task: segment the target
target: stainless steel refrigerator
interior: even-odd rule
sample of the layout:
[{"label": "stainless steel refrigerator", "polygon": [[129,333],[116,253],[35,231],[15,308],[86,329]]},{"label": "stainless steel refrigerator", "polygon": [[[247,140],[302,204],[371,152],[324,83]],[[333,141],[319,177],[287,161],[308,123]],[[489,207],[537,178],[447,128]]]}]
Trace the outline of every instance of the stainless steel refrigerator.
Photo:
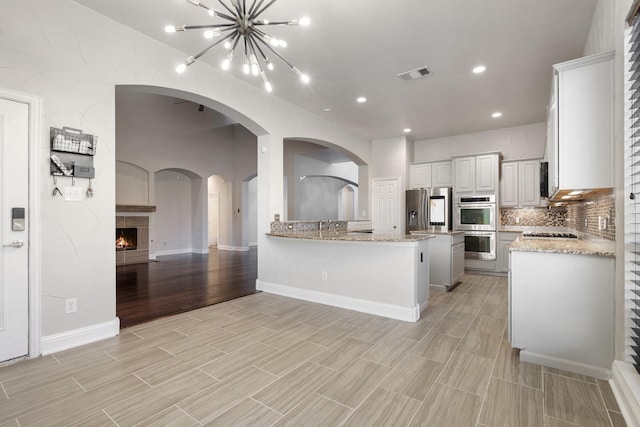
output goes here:
[{"label": "stainless steel refrigerator", "polygon": [[423,230],[427,230],[427,222],[428,216],[427,212],[428,190],[424,189],[406,190],[406,234],[410,234],[411,231]]}]

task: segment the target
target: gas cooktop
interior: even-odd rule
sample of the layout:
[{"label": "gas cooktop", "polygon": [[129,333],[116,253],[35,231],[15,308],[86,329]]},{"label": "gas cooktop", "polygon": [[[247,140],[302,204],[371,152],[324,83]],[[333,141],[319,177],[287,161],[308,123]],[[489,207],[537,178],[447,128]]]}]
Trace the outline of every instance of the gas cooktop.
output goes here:
[{"label": "gas cooktop", "polygon": [[561,232],[563,233],[540,232],[526,232],[522,234],[524,238],[546,238],[569,239],[578,239],[577,235],[571,233],[567,233]]}]

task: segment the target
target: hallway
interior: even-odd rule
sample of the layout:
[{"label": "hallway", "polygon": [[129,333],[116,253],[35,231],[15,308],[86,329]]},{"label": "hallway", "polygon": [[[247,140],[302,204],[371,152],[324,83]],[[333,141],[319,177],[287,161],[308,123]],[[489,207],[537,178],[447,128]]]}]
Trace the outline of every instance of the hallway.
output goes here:
[{"label": "hallway", "polygon": [[220,251],[216,248],[210,248],[209,255],[186,254],[158,257],[157,262],[120,266],[116,266],[116,313],[120,320],[122,328],[150,321],[162,317],[177,314],[255,293],[255,284],[257,277],[257,248],[253,247],[247,252]]}]

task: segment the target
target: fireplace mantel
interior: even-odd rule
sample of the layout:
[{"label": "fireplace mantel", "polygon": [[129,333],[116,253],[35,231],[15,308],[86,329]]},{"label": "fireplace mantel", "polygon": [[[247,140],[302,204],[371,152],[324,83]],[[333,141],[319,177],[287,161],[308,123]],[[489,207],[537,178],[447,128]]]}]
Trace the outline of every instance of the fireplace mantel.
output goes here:
[{"label": "fireplace mantel", "polygon": [[144,205],[116,205],[116,212],[156,212],[156,206]]}]

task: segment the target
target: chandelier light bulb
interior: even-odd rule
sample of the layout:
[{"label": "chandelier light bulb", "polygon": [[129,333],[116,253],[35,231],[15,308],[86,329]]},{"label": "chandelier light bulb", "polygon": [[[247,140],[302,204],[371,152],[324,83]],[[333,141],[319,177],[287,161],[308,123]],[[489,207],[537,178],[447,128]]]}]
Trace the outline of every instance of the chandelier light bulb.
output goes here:
[{"label": "chandelier light bulb", "polygon": [[305,83],[311,82],[309,76],[296,69],[276,48],[287,48],[287,42],[265,32],[266,26],[290,26],[299,25],[306,26],[310,25],[310,18],[305,16],[291,20],[270,21],[260,17],[276,0],[217,0],[227,10],[222,12],[203,4],[202,0],[186,0],[190,4],[205,10],[210,17],[219,18],[222,22],[199,25],[169,25],[164,28],[167,33],[181,32],[189,30],[199,30],[206,39],[211,39],[217,36],[222,36],[216,41],[211,43],[205,48],[176,67],[177,73],[183,73],[191,64],[217,46],[222,45],[227,52],[219,67],[227,71],[231,66],[232,59],[236,49],[245,51],[241,54],[244,60],[241,68],[244,74],[261,75],[265,88],[269,93],[273,89],[265,74],[266,70],[274,70],[274,65],[267,57],[265,53],[273,54],[281,60]]}]

